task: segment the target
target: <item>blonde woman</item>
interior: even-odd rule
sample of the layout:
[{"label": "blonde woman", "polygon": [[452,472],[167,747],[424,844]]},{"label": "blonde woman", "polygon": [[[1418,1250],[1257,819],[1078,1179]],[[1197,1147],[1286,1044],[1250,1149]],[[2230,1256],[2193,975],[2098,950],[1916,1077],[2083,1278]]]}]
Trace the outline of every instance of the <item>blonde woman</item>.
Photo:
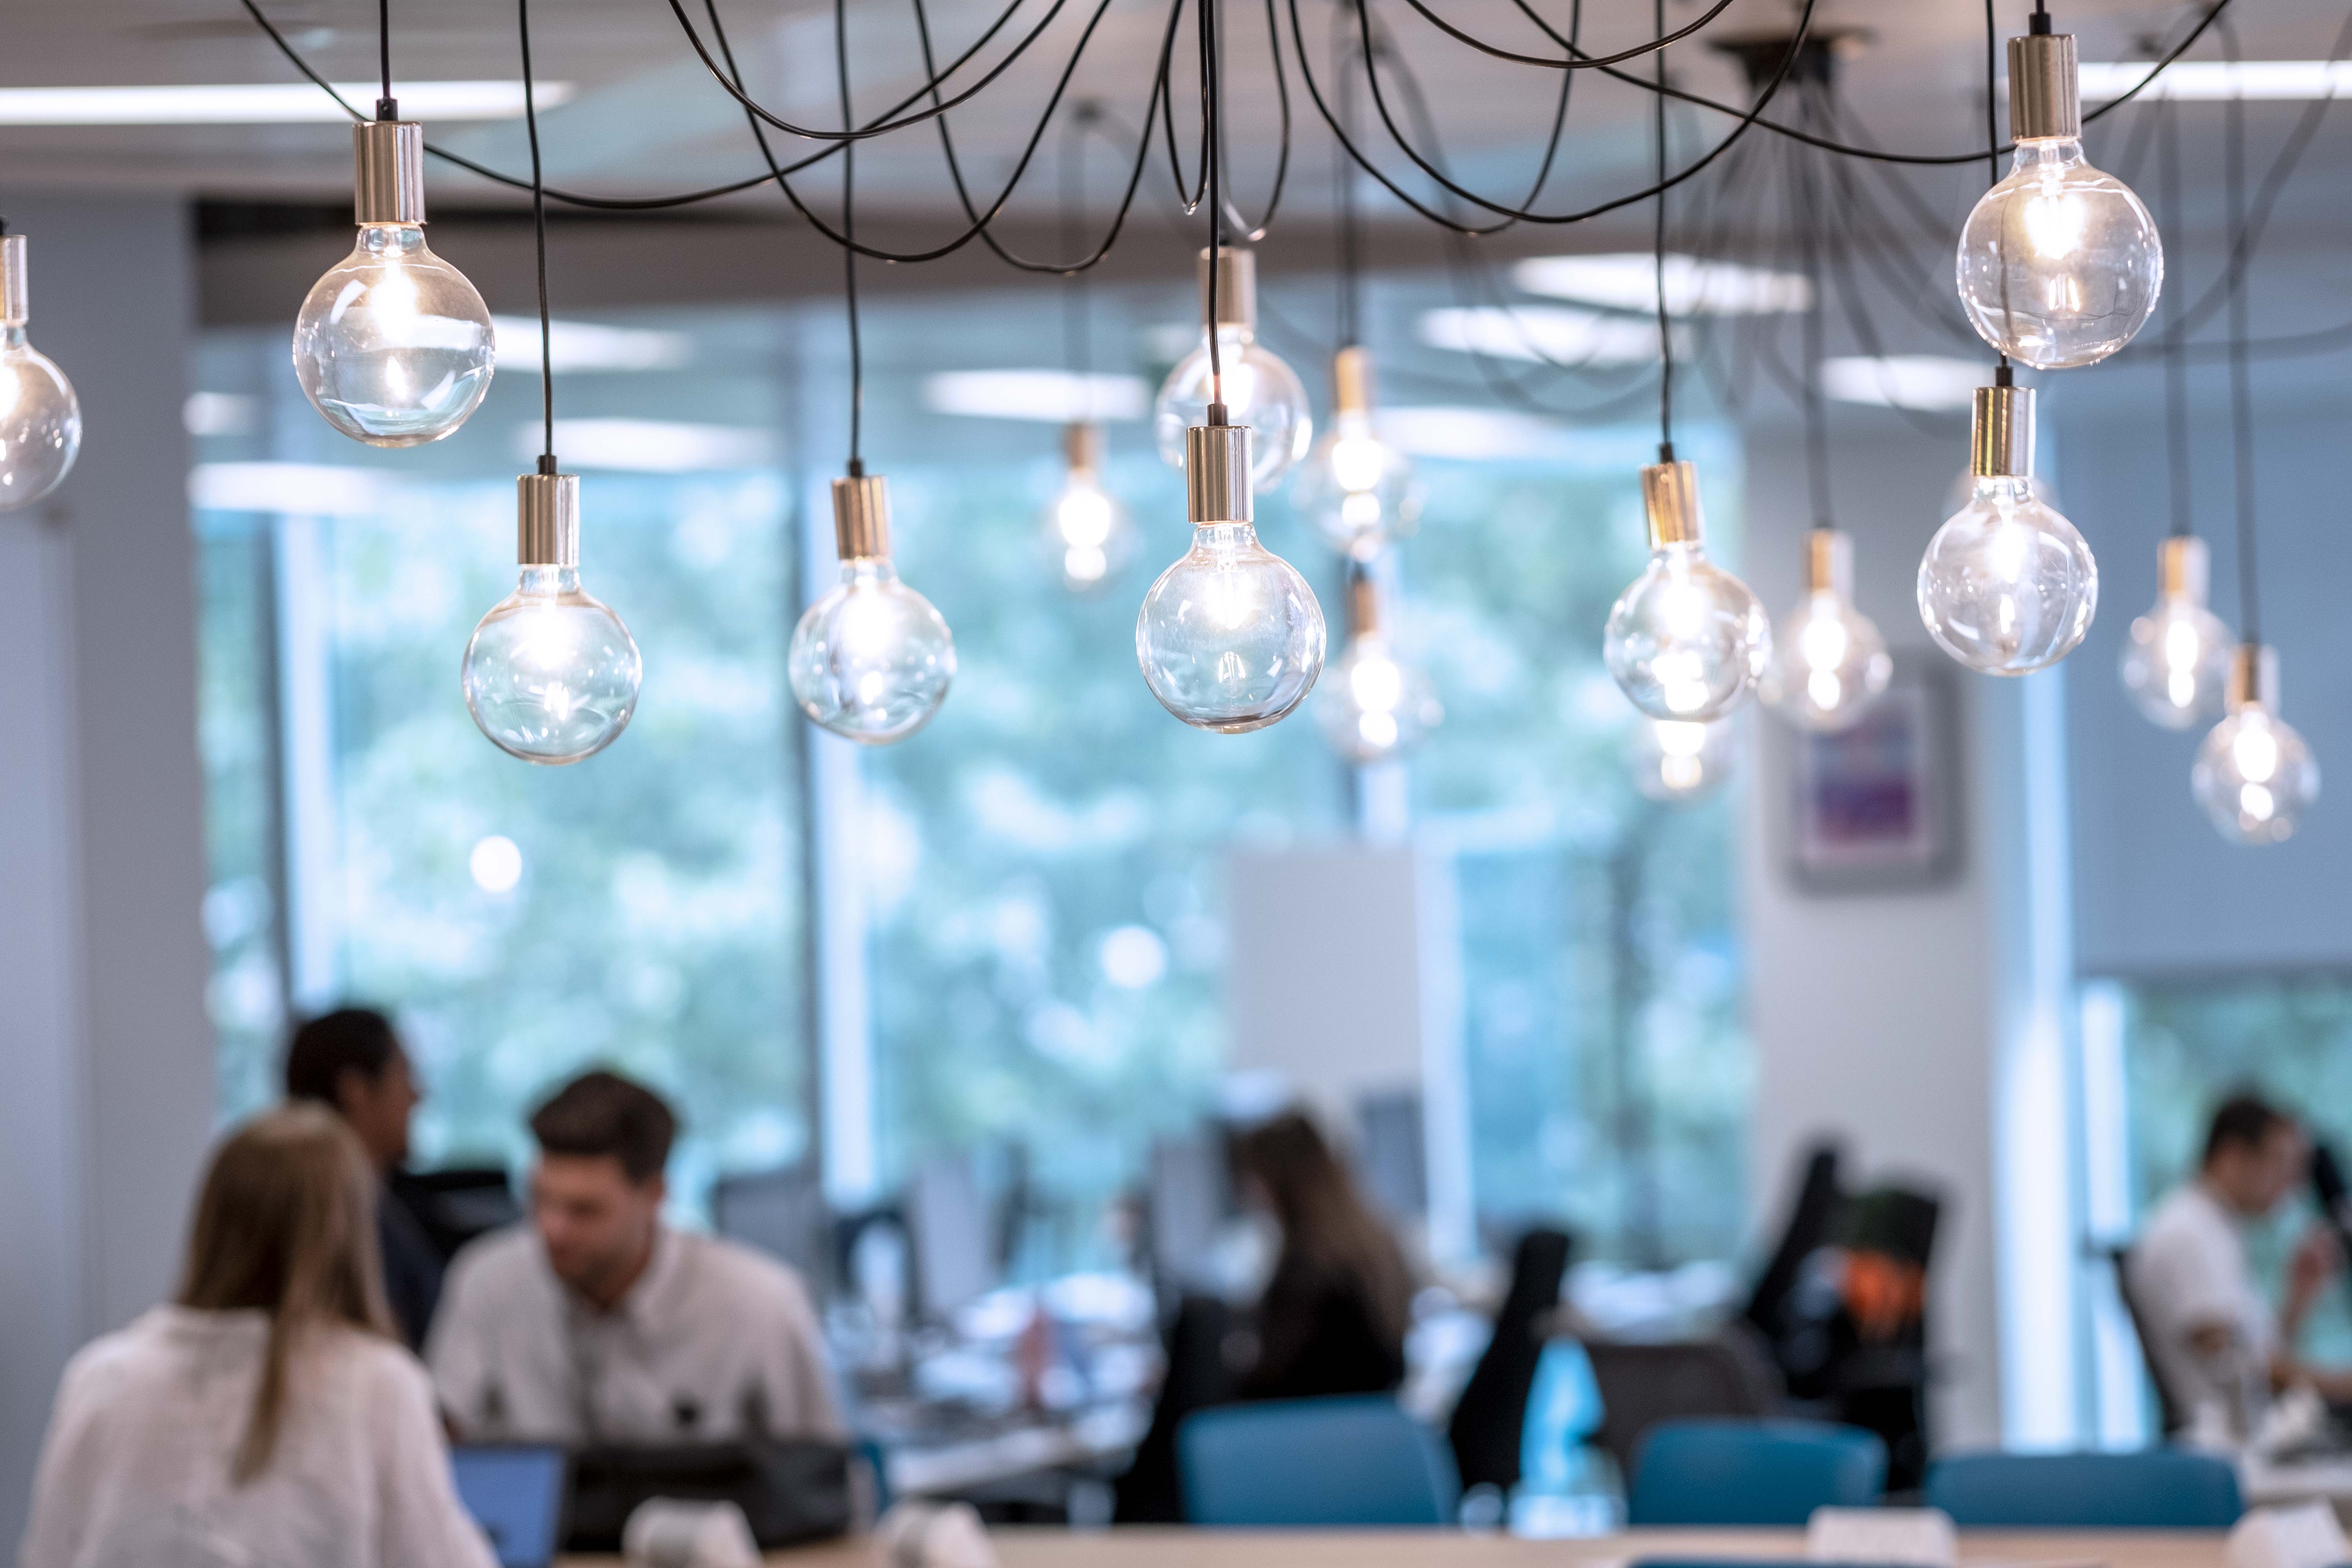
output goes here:
[{"label": "blonde woman", "polygon": [[353,1133],[325,1107],[294,1104],[251,1121],[216,1151],[200,1194],[178,1300],[82,1349],[65,1371],[40,1463],[19,1568],[494,1568],[489,1546],[458,1503],[426,1373],[394,1337],[380,1283],[373,1209],[374,1176]]}]

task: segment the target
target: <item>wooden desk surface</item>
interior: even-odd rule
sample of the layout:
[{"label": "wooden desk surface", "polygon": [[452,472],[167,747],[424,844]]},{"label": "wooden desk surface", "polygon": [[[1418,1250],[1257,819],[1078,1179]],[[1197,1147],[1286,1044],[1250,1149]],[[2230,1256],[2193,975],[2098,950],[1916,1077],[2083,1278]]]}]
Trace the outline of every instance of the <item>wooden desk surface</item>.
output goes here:
[{"label": "wooden desk surface", "polygon": [[[1245,1531],[1144,1528],[1088,1531],[1016,1527],[991,1531],[1003,1568],[1557,1568],[1574,1563],[1614,1564],[1646,1556],[1797,1558],[1803,1554],[1801,1531],[1646,1531],[1593,1539],[1541,1541],[1429,1531]],[[2222,1568],[2224,1537],[2218,1531],[2076,1531],[2021,1532],[1970,1531],[1961,1534],[1961,1568]],[[772,1568],[876,1568],[871,1542],[855,1539],[770,1556]],[[567,1559],[559,1568],[600,1568],[617,1560]]]}]

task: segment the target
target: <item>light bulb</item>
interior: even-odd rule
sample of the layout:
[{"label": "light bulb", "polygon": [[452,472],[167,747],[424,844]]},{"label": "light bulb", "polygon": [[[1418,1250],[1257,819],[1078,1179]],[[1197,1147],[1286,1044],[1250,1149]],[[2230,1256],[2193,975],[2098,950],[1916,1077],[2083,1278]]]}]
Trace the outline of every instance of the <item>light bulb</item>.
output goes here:
[{"label": "light bulb", "polygon": [[1393,760],[1414,750],[1444,718],[1443,707],[1425,675],[1403,659],[1381,629],[1376,585],[1360,568],[1349,573],[1349,639],[1326,678],[1318,682],[1314,700],[1315,713],[1329,747],[1343,759],[1360,767]]},{"label": "light bulb", "polygon": [[1634,784],[1645,797],[1665,804],[1688,804],[1713,795],[1728,778],[1732,758],[1730,722],[1657,719],[1644,716],[1637,721],[1632,745]]},{"label": "light bulb", "polygon": [[2192,536],[2176,536],[2164,541],[2159,556],[2159,594],[2152,610],[2133,621],[2121,658],[2122,680],[2146,717],[2163,727],[2179,731],[2222,712],[2232,649],[2225,625],[2207,607],[2208,556],[2204,543]]},{"label": "light bulb", "polygon": [[2234,650],[2229,676],[2228,716],[2214,727],[2201,745],[2191,774],[2193,795],[2226,840],[2250,847],[2278,843],[2292,836],[2320,792],[2320,769],[2302,737],[2277,717],[2277,666],[2274,649],[2245,643]]},{"label": "light bulb", "polygon": [[2099,362],[2126,344],[2152,315],[2162,287],[2164,266],[2159,233],[2146,207],[2124,183],[2091,166],[2084,159],[2074,44],[2072,36],[2039,34],[2009,41],[2012,136],[2016,148],[2011,172],[1979,199],[1963,229],[1955,263],[1958,291],[1972,324],[1987,342],[2021,363],[2041,369],[2077,367]]},{"label": "light bulb", "polygon": [[[1215,253],[1215,332],[1226,422],[1254,429],[1254,486],[1267,490],[1307,453],[1312,436],[1311,409],[1305,388],[1291,366],[1256,343],[1254,253],[1223,246]],[[1171,369],[1154,403],[1155,433],[1162,457],[1173,468],[1187,464],[1187,429],[1208,426],[1213,378],[1208,334],[1204,330],[1202,343]],[[1206,321],[1211,271],[1210,252],[1203,250],[1200,268]]]},{"label": "light bulb", "polygon": [[0,236],[0,511],[26,505],[50,492],[71,468],[79,449],[81,420],[78,399],[70,382],[52,361],[28,343],[26,325],[29,312],[27,237],[20,234]]},{"label": "light bulb", "polygon": [[922,728],[940,708],[958,668],[952,637],[945,620],[926,598],[899,581],[891,558],[887,479],[856,472],[832,483],[840,580],[805,611],[795,627],[788,655],[788,674],[795,697],[812,722],[859,743],[880,745],[900,741]]},{"label": "light bulb", "polygon": [[1066,426],[1065,436],[1067,467],[1064,483],[1044,515],[1043,537],[1066,587],[1076,593],[1090,592],[1100,587],[1131,558],[1136,547],[1135,530],[1123,507],[1104,489],[1100,478],[1102,437],[1100,426],[1087,422]]},{"label": "light bulb", "polygon": [[1763,700],[1788,720],[1807,730],[1833,732],[1856,723],[1888,686],[1894,668],[1882,634],[1852,603],[1852,543],[1846,534],[1830,528],[1815,528],[1808,537],[1808,595],[1777,630],[1773,662],[1759,689]]},{"label": "light bulb", "polygon": [[424,237],[421,125],[381,119],[355,126],[357,240],[353,251],[313,285],[298,316],[291,352],[298,380],[310,401],[338,431],[374,447],[401,447],[438,440],[454,433],[482,401],[493,373],[495,342],[488,311],[469,280],[431,251]]},{"label": "light bulb", "polygon": [[557,766],[584,760],[609,746],[631,722],[639,693],[643,666],[636,644],[617,615],[582,589],[578,567],[578,478],[554,472],[551,463],[519,479],[519,578],[517,589],[481,618],[465,651],[461,679],[469,711],[484,734],[505,752],[529,763]]},{"label": "light bulb", "polygon": [[1340,350],[1334,362],[1335,409],[1332,427],[1317,445],[1301,472],[1295,499],[1323,539],[1334,549],[1358,562],[1372,559],[1392,541],[1410,534],[1417,521],[1422,499],[1406,458],[1377,436],[1371,411],[1371,367],[1368,351],[1354,344]]},{"label": "light bulb", "polygon": [[1188,511],[1195,531],[1190,551],[1159,577],[1145,596],[1135,628],[1138,658],[1147,686],[1165,708],[1184,723],[1224,733],[1246,732],[1273,724],[1292,711],[1315,686],[1326,655],[1326,627],[1319,603],[1299,573],[1259,544],[1252,521],[1251,433],[1245,426],[1195,426],[1187,435]]},{"label": "light bulb", "polygon": [[1977,390],[1974,406],[1970,500],[1936,532],[1923,557],[1917,577],[1917,599],[1923,622],[1937,644],[1960,663],[1984,673],[2009,676],[2026,674],[2055,663],[2078,646],[2093,620],[2097,598],[2096,566],[2086,542],[2070,522],[2035,496],[2032,480],[2033,396],[2032,390],[2003,384]]},{"label": "light bulb", "polygon": [[1762,606],[1741,581],[1714,565],[1706,556],[1695,471],[1691,464],[1669,459],[1641,470],[1652,557],[1644,573],[1618,598],[1608,618],[1603,645],[1604,660],[1620,688],[1642,711],[1654,718],[1704,721],[1727,713],[1746,699],[1771,661],[1770,627]]}]

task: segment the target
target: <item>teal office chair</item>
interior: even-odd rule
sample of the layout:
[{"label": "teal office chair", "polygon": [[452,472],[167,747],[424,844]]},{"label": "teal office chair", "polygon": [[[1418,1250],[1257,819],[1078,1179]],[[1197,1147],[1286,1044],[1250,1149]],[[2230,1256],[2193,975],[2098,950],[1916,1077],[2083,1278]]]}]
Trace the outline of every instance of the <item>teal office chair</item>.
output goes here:
[{"label": "teal office chair", "polygon": [[1992,1452],[1960,1455],[1938,1460],[1928,1470],[1925,1491],[1927,1504],[1945,1510],[1960,1528],[2039,1528],[2227,1530],[2243,1511],[2236,1474],[2228,1462],[2209,1455],[2160,1448],[2131,1453],[2011,1454]]},{"label": "teal office chair", "polygon": [[1176,1435],[1186,1521],[1196,1525],[1239,1527],[1440,1526],[1454,1522],[1459,1489],[1454,1460],[1439,1438],[1387,1396],[1374,1394],[1253,1403],[1209,1408],[1187,1417]]},{"label": "teal office chair", "polygon": [[1802,1526],[1817,1507],[1869,1507],[1882,1497],[1887,1461],[1885,1444],[1874,1434],[1859,1428],[1809,1422],[1693,1419],[1660,1423],[1645,1435],[1639,1447],[1628,1504],[1628,1522],[1633,1526]]}]

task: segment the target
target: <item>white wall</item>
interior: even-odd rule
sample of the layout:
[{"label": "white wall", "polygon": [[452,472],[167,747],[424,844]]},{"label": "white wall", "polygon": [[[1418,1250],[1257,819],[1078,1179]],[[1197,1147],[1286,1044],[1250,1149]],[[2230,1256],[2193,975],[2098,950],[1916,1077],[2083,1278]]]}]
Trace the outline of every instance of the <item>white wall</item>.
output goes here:
[{"label": "white wall", "polygon": [[0,1552],[13,1551],[46,1412],[63,1359],[88,1336],[119,1325],[166,1294],[176,1266],[188,1197],[215,1115],[213,1041],[204,1007],[208,963],[199,919],[205,883],[201,772],[196,751],[194,590],[180,414],[194,300],[186,214],[174,201],[14,197],[0,208],[31,243],[32,337],[75,381],[86,434],[77,468],[47,505],[0,516],[0,1057],[10,1075],[0,1109]]}]

